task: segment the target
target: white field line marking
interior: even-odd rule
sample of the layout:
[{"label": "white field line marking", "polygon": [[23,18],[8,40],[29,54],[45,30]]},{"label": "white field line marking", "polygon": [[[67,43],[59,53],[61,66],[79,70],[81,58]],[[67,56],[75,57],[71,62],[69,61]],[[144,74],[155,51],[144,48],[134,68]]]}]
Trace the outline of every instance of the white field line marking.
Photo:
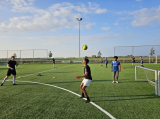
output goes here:
[{"label": "white field line marking", "polygon": [[[69,92],[79,97],[80,95],[74,92],[64,88],[53,85],[48,84],[44,83],[37,82],[25,81],[19,81],[17,80],[15,81],[22,82],[34,83],[38,84],[50,86],[60,89],[64,90],[65,91]],[[116,119],[116,118],[112,116],[112,115],[102,108],[93,102],[91,101],[90,103],[97,108],[107,115],[112,119]],[[29,74],[29,75],[22,76],[20,77],[24,77],[36,74],[40,73],[39,71],[38,73]],[[65,67],[56,68],[58,69],[70,66],[72,65],[67,65],[69,66],[63,66]],[[50,69],[52,70],[46,70],[49,71],[54,70],[56,69]],[[5,80],[8,81],[13,81],[11,80]],[[86,98],[82,98],[85,100],[86,100]],[[42,71],[42,72],[46,72],[46,71]]]},{"label": "white field line marking", "polygon": [[[80,97],[80,95],[74,92],[64,88],[53,85],[48,84],[44,83],[36,82],[27,81],[23,81],[15,80],[18,82],[23,82],[32,83],[44,85],[53,87],[66,91],[71,93],[79,97]],[[117,119],[114,117],[108,112],[93,102],[91,101],[90,103],[101,111],[107,115],[112,119]],[[8,81],[13,81],[11,80],[5,80]],[[85,100],[86,100],[86,98],[82,98]]]},{"label": "white field line marking", "polygon": [[61,67],[54,69],[43,71],[36,73],[29,74],[24,76],[20,76],[22,77],[25,77],[30,76],[36,74],[42,73],[54,70],[62,68],[72,66],[70,65],[62,67]]}]

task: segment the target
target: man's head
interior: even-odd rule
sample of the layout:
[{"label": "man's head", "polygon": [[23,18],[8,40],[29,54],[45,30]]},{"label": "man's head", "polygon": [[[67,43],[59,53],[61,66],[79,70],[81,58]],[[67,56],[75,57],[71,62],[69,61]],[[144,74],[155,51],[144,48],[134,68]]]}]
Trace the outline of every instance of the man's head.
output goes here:
[{"label": "man's head", "polygon": [[87,65],[89,63],[89,59],[85,58],[82,63],[85,65]]},{"label": "man's head", "polygon": [[139,57],[142,58],[142,56]]},{"label": "man's head", "polygon": [[15,56],[11,56],[11,60],[15,60]]},{"label": "man's head", "polygon": [[114,56],[114,61],[117,61],[118,57],[116,56]]},{"label": "man's head", "polygon": [[134,56],[131,57],[134,58]]},{"label": "man's head", "polygon": [[106,57],[105,58],[106,60]]}]

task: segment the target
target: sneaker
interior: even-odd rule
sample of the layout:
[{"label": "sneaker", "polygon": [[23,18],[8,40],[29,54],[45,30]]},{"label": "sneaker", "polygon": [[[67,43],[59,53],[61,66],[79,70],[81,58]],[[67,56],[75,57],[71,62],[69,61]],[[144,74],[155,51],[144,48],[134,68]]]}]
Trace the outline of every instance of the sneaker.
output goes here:
[{"label": "sneaker", "polygon": [[13,85],[18,85],[14,83]]},{"label": "sneaker", "polygon": [[118,83],[118,81],[115,82]]},{"label": "sneaker", "polygon": [[81,96],[78,98],[85,98],[85,96]]},{"label": "sneaker", "polygon": [[116,83],[114,81],[111,83]]},{"label": "sneaker", "polygon": [[91,100],[86,100],[85,103],[89,103],[90,101]]},{"label": "sneaker", "polygon": [[3,86],[3,83],[1,83],[1,86]]}]

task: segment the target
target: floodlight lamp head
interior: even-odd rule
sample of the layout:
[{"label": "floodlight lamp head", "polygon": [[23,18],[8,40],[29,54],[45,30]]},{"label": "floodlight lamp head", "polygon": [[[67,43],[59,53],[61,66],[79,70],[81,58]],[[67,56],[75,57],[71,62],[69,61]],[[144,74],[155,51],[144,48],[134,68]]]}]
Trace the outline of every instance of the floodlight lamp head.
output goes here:
[{"label": "floodlight lamp head", "polygon": [[76,19],[79,21],[79,19],[77,17]]},{"label": "floodlight lamp head", "polygon": [[80,22],[82,19],[83,18],[80,18]]}]

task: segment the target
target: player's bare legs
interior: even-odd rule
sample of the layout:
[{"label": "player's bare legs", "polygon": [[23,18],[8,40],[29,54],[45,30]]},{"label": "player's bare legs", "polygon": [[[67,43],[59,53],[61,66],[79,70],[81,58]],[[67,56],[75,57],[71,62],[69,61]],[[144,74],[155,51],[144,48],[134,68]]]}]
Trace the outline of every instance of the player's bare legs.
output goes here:
[{"label": "player's bare legs", "polygon": [[85,96],[84,95],[82,88],[84,84],[85,83],[81,83],[80,87],[81,93],[82,94],[81,98]]},{"label": "player's bare legs", "polygon": [[15,84],[16,76],[17,75],[13,75],[13,85],[17,85]]},{"label": "player's bare legs", "polygon": [[88,95],[85,89],[87,88],[85,87],[88,87],[83,85],[82,90],[86,98],[88,98]]},{"label": "player's bare legs", "polygon": [[114,83],[115,79],[115,71],[113,71],[113,82],[111,83]]}]

